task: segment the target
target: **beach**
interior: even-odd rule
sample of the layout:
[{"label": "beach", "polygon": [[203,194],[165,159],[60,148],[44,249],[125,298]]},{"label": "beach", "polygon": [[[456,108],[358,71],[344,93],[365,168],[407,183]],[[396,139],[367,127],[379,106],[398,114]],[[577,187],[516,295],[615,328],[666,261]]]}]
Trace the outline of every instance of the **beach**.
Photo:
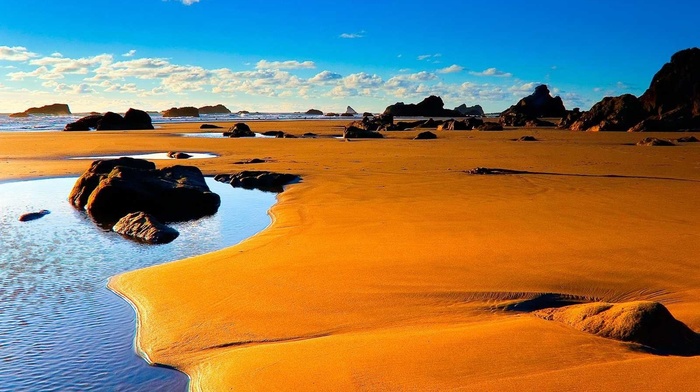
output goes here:
[{"label": "beach", "polygon": [[[0,132],[0,181],[81,174],[90,164],[70,157],[177,151],[217,154],[217,158],[182,161],[156,161],[158,167],[176,164],[196,165],[207,175],[263,170],[301,175],[302,182],[288,186],[270,212],[274,222],[265,230],[233,248],[119,275],[110,280],[109,287],[133,303],[138,313],[137,348],[150,362],[177,368],[190,376],[191,390],[690,390],[700,385],[700,356],[655,355],[628,343],[607,339],[523,312],[505,310],[507,304],[551,293],[604,302],[656,301],[664,304],[674,316],[696,332],[700,331],[700,275],[697,266],[700,249],[700,208],[696,207],[700,180],[700,142],[668,147],[642,147],[634,144],[647,135],[668,138],[669,134],[576,132],[547,129],[508,129],[502,132],[436,131],[438,140],[412,140],[419,131],[384,132],[385,140],[336,140],[349,120],[318,121],[264,121],[247,123],[256,132],[279,130],[299,136],[310,131],[320,137],[289,139],[183,137],[179,134],[201,132],[197,123],[167,124],[151,131],[49,132]],[[517,174],[478,176],[465,172],[476,167],[518,170]],[[536,142],[516,142],[523,134],[536,136]],[[255,157],[267,161],[259,164],[237,164]]]}]

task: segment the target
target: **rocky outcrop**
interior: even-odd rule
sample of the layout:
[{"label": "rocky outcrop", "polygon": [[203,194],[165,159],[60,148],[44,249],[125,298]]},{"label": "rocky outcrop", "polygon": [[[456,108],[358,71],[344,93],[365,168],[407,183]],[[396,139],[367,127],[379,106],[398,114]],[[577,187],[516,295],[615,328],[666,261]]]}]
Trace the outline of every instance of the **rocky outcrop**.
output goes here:
[{"label": "rocky outcrop", "polygon": [[291,174],[276,173],[267,171],[244,171],[233,174],[217,175],[214,180],[225,183],[228,183],[234,187],[240,187],[246,189],[256,189],[269,192],[274,192],[278,193],[283,191],[285,186],[291,183],[299,181],[301,177],[297,175]]},{"label": "rocky outcrop", "polygon": [[643,139],[636,144],[638,146],[675,146],[675,145],[672,141],[668,140],[651,137],[650,137]]},{"label": "rocky outcrop", "polygon": [[88,131],[92,129],[99,130],[139,130],[154,129],[150,115],[144,111],[130,108],[123,117],[116,113],[108,112],[103,115],[99,114],[94,114],[86,116],[76,121],[65,126],[64,131]]},{"label": "rocky outcrop", "polygon": [[699,139],[694,136],[686,136],[676,139],[676,142],[681,143],[691,143],[700,142],[700,139]]},{"label": "rocky outcrop", "polygon": [[85,208],[93,220],[100,224],[113,224],[127,214],[140,211],[151,214],[158,220],[164,222],[182,221],[194,219],[213,214],[218,210],[220,199],[218,195],[210,191],[200,170],[192,166],[174,166],[157,170],[153,163],[141,159],[121,158],[120,159],[95,161],[91,166],[77,181],[68,199],[78,209]]},{"label": "rocky outcrop", "polygon": [[305,112],[306,115],[321,115],[325,114],[320,110],[314,109],[310,109]]},{"label": "rocky outcrop", "polygon": [[207,115],[216,114],[231,114],[231,112],[227,107],[222,104],[218,104],[214,106],[204,106],[199,108],[198,111],[200,115],[207,114]]},{"label": "rocky outcrop", "polygon": [[349,126],[344,129],[343,137],[347,139],[358,138],[383,138],[382,134],[376,131],[372,131],[359,128],[355,126]]},{"label": "rocky outcrop", "polygon": [[501,114],[499,121],[503,126],[524,126],[528,120],[536,119],[540,117],[564,117],[567,112],[560,97],[552,97],[548,88],[545,84],[536,87],[534,93],[520,100],[517,104],[512,106]]},{"label": "rocky outcrop", "polygon": [[393,116],[426,117],[458,117],[462,114],[453,110],[444,109],[444,103],[440,97],[436,96],[431,96],[416,104],[405,104],[401,102],[389,106],[385,109],[384,114],[389,114]]},{"label": "rocky outcrop", "polygon": [[25,222],[39,219],[45,216],[46,215],[50,214],[50,211],[46,210],[39,210],[41,211],[26,213],[21,215],[18,220],[22,222]]},{"label": "rocky outcrop", "polygon": [[25,114],[30,115],[55,115],[57,116],[70,115],[71,113],[69,106],[65,104],[56,103],[54,104],[37,107],[30,108],[24,111]]},{"label": "rocky outcrop", "polygon": [[523,142],[539,141],[534,136],[528,135],[524,135],[526,136],[521,136],[520,138],[516,139],[516,141]]},{"label": "rocky outcrop", "polygon": [[377,116],[365,116],[362,120],[354,121],[348,124],[347,127],[353,126],[367,131],[391,130],[393,123],[393,116],[389,115],[381,115]]},{"label": "rocky outcrop", "polygon": [[639,100],[634,96],[630,94],[626,94],[618,97],[607,97],[597,103],[588,111],[583,113],[580,118],[571,125],[570,129],[574,131],[627,131],[648,116],[648,112],[643,107]]},{"label": "rocky outcrop", "polygon": [[223,136],[232,138],[251,137],[255,137],[255,134],[246,123],[236,123],[227,131],[223,133]]},{"label": "rocky outcrop", "polygon": [[30,117],[28,116],[30,115],[25,112],[19,112],[17,113],[13,113],[8,116],[11,118],[25,118]]},{"label": "rocky outcrop", "polygon": [[199,109],[194,107],[185,107],[177,108],[173,107],[162,112],[162,117],[200,117]]},{"label": "rocky outcrop", "polygon": [[466,104],[462,104],[454,109],[454,111],[458,112],[464,116],[483,116],[484,114],[483,108],[479,105],[470,106],[466,106]]},{"label": "rocky outcrop", "polygon": [[559,308],[550,308],[536,311],[535,315],[546,320],[558,321],[581,331],[606,338],[635,343],[645,346],[660,354],[691,355],[698,355],[700,351],[700,336],[674,317],[661,303],[645,301],[638,302],[618,303],[614,304],[601,302],[567,306]]},{"label": "rocky outcrop", "polygon": [[484,122],[484,123],[476,128],[480,131],[503,131],[504,129],[502,125],[498,123],[492,122]]},{"label": "rocky outcrop", "polygon": [[453,119],[447,120],[442,124],[437,127],[437,131],[446,130],[444,131],[467,130],[472,130],[484,124],[484,122],[479,118],[471,117],[464,120],[455,120]]},{"label": "rocky outcrop", "polygon": [[557,125],[557,128],[562,129],[567,129],[571,127],[571,125],[580,119],[583,114],[578,107],[573,109],[574,110],[567,111],[564,117],[560,121]]},{"label": "rocky outcrop", "polygon": [[178,231],[170,227],[163,224],[149,214],[142,212],[134,212],[124,216],[111,228],[115,232],[133,240],[150,244],[164,244],[169,243],[176,239],[179,235]]},{"label": "rocky outcrop", "polygon": [[359,113],[352,108],[353,107],[347,106],[346,110],[344,114],[348,115],[353,116],[358,114]]},{"label": "rocky outcrop", "polygon": [[426,131],[418,134],[414,139],[415,140],[424,140],[437,139],[437,135],[432,132],[428,131]]}]

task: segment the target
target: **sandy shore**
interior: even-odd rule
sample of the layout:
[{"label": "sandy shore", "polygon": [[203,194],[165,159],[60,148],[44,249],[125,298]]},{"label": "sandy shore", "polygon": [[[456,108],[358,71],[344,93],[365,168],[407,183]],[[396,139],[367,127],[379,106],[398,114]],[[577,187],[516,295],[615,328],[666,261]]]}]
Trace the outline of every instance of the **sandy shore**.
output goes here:
[{"label": "sandy shore", "polygon": [[[700,357],[658,356],[632,349],[628,344],[594,336],[529,314],[500,311],[496,305],[542,293],[564,293],[610,301],[653,300],[663,302],[677,319],[700,332],[700,206],[700,142],[674,147],[640,147],[632,145],[650,134],[594,133],[542,130],[491,132],[438,132],[439,140],[413,141],[416,131],[389,133],[385,140],[184,138],[173,134],[198,131],[198,124],[176,124],[154,131],[66,133],[0,133],[0,180],[80,174],[90,163],[65,159],[71,156],[168,151],[215,152],[219,158],[187,161],[209,174],[259,169],[301,174],[304,182],[288,187],[272,210],[273,226],[236,247],[186,260],[128,273],[113,278],[109,285],[135,303],[141,320],[138,344],[153,362],[175,366],[191,375],[193,390],[645,390],[694,390],[700,383]],[[339,134],[347,120],[249,123],[254,131],[279,130],[298,135],[309,132],[325,135]],[[480,165],[540,173],[497,176],[471,176],[462,172]],[[235,161],[266,157],[268,163],[242,166]],[[527,133],[538,137],[538,142],[511,141]],[[663,138],[684,136],[662,133]],[[160,167],[174,162],[158,161]]]}]

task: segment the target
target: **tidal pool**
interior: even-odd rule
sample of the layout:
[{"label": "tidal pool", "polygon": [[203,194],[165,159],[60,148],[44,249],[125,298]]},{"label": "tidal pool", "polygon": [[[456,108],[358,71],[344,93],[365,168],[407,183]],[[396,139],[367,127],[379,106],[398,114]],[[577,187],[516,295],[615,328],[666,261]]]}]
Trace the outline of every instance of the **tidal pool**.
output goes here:
[{"label": "tidal pool", "polygon": [[[197,221],[172,224],[181,234],[174,242],[164,245],[145,245],[129,241],[114,233],[101,230],[82,212],[76,210],[68,203],[67,198],[76,178],[54,178],[28,181],[0,183],[0,391],[79,391],[90,390],[121,391],[183,391],[187,389],[188,376],[171,369],[150,366],[135,353],[133,342],[135,330],[135,312],[127,302],[106,288],[107,278],[122,272],[206,253],[233,245],[264,229],[271,222],[267,212],[276,201],[275,194],[239,189],[206,178],[210,189],[221,196],[221,206],[217,214]],[[51,213],[29,223],[17,220],[23,213],[47,209]]]}]

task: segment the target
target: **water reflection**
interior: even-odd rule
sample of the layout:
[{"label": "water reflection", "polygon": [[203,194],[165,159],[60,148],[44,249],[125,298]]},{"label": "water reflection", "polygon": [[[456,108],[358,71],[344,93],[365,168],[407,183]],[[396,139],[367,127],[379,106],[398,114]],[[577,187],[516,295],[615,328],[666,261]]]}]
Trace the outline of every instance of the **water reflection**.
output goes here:
[{"label": "water reflection", "polygon": [[[222,204],[216,215],[193,222],[172,225],[180,232],[180,237],[170,244],[153,246],[131,242],[114,233],[103,231],[91,222],[85,214],[72,208],[66,199],[76,178],[62,178],[0,184],[0,362],[0,390],[62,391],[95,390],[146,391],[162,390],[173,391],[186,389],[187,377],[173,370],[148,366],[133,350],[134,312],[126,302],[105,288],[108,277],[121,272],[217,250],[241,241],[266,227],[270,221],[266,213],[275,201],[273,194],[238,189],[206,179],[210,188],[221,196]],[[17,218],[24,213],[46,209],[52,212],[37,221],[21,222]]]}]

